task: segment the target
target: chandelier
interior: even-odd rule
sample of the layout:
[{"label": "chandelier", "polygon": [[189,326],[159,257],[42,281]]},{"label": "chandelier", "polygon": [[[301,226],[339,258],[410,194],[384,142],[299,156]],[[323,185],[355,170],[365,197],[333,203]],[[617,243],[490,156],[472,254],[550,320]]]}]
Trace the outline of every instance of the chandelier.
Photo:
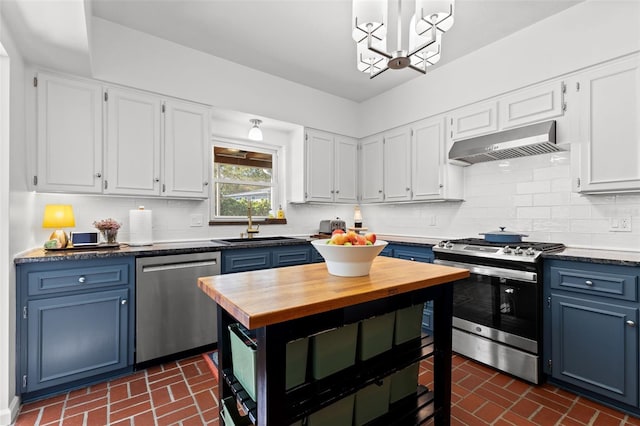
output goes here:
[{"label": "chandelier", "polygon": [[[352,36],[357,45],[357,66],[358,70],[369,74],[371,79],[390,69],[410,68],[422,73],[426,73],[427,67],[439,62],[441,50],[441,36],[453,26],[454,0],[353,0],[353,21]],[[397,47],[387,51],[387,45]]]}]

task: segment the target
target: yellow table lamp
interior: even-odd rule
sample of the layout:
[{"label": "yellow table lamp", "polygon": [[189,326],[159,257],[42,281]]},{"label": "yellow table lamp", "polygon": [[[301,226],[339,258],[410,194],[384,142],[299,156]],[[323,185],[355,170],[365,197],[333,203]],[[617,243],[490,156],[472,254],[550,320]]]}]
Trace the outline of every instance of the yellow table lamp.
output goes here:
[{"label": "yellow table lamp", "polygon": [[49,238],[51,240],[58,240],[60,244],[60,248],[64,248],[67,247],[68,239],[66,232],[60,228],[75,227],[75,219],[71,205],[46,205],[42,225],[43,228],[52,228],[56,229]]}]

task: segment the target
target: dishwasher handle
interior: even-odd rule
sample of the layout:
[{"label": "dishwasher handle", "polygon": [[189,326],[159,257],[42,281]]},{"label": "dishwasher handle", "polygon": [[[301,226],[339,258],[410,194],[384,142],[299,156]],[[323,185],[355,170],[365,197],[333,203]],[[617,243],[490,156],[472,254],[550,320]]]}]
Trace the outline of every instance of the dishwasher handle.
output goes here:
[{"label": "dishwasher handle", "polygon": [[146,265],[142,265],[142,272],[155,272],[160,271],[173,270],[196,267],[217,266],[219,261],[215,260],[201,261],[186,262],[168,263],[162,263]]}]

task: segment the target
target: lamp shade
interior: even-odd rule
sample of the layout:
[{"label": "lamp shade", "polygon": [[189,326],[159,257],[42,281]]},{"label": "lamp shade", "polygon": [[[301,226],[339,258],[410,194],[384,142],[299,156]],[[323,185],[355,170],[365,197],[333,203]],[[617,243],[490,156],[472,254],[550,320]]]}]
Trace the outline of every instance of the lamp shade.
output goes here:
[{"label": "lamp shade", "polygon": [[453,26],[454,18],[454,0],[416,0],[416,31],[421,34],[433,24],[441,31],[444,32],[448,31]]},{"label": "lamp shade", "polygon": [[[373,72],[379,71],[383,68],[386,67],[387,59],[380,55],[368,49],[367,41],[366,40],[357,44],[357,67],[360,72],[370,72],[373,66]],[[386,45],[385,41],[380,41],[376,40],[371,44],[378,49],[386,52]]]},{"label": "lamp shade", "polygon": [[52,228],[57,229],[69,227],[75,227],[75,220],[72,207],[71,205],[46,205],[45,208],[42,224],[42,228]]},{"label": "lamp shade", "polygon": [[368,31],[367,25],[371,24],[371,30],[372,34],[379,39],[384,39],[386,33],[387,13],[387,0],[353,0],[352,7],[353,5],[353,21],[352,36],[355,42],[359,42],[366,39]]}]

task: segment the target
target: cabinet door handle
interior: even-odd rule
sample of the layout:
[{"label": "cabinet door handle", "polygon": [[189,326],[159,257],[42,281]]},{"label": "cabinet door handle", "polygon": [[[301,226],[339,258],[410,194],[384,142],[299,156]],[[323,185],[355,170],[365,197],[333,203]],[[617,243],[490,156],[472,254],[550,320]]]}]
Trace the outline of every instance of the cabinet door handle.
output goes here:
[{"label": "cabinet door handle", "polygon": [[154,177],[154,182],[159,182],[160,180],[157,176],[155,179]]},{"label": "cabinet door handle", "polygon": [[631,327],[635,327],[635,322],[631,320],[627,320],[626,322],[626,326],[627,325]]},{"label": "cabinet door handle", "polygon": [[122,299],[124,300],[121,300],[121,305],[125,305],[127,304],[127,300],[126,299]]},{"label": "cabinet door handle", "polygon": [[206,180],[204,183],[203,181],[203,186],[208,186],[209,184],[208,180],[207,182]]},{"label": "cabinet door handle", "polygon": [[378,193],[382,194],[383,190],[379,189],[381,190],[378,190]]},{"label": "cabinet door handle", "polygon": [[411,261],[415,261],[415,258],[414,257],[410,257],[410,258]]},{"label": "cabinet door handle", "polygon": [[80,276],[78,280],[79,283],[85,283],[86,279],[84,276]]},{"label": "cabinet door handle", "polygon": [[589,280],[585,281],[585,284],[588,286],[592,286],[593,284],[593,282]]},{"label": "cabinet door handle", "polygon": [[101,178],[102,176],[103,175],[99,172],[95,174],[96,178]]},{"label": "cabinet door handle", "polygon": [[341,191],[337,190],[335,192],[336,194],[340,194],[338,193]]}]

